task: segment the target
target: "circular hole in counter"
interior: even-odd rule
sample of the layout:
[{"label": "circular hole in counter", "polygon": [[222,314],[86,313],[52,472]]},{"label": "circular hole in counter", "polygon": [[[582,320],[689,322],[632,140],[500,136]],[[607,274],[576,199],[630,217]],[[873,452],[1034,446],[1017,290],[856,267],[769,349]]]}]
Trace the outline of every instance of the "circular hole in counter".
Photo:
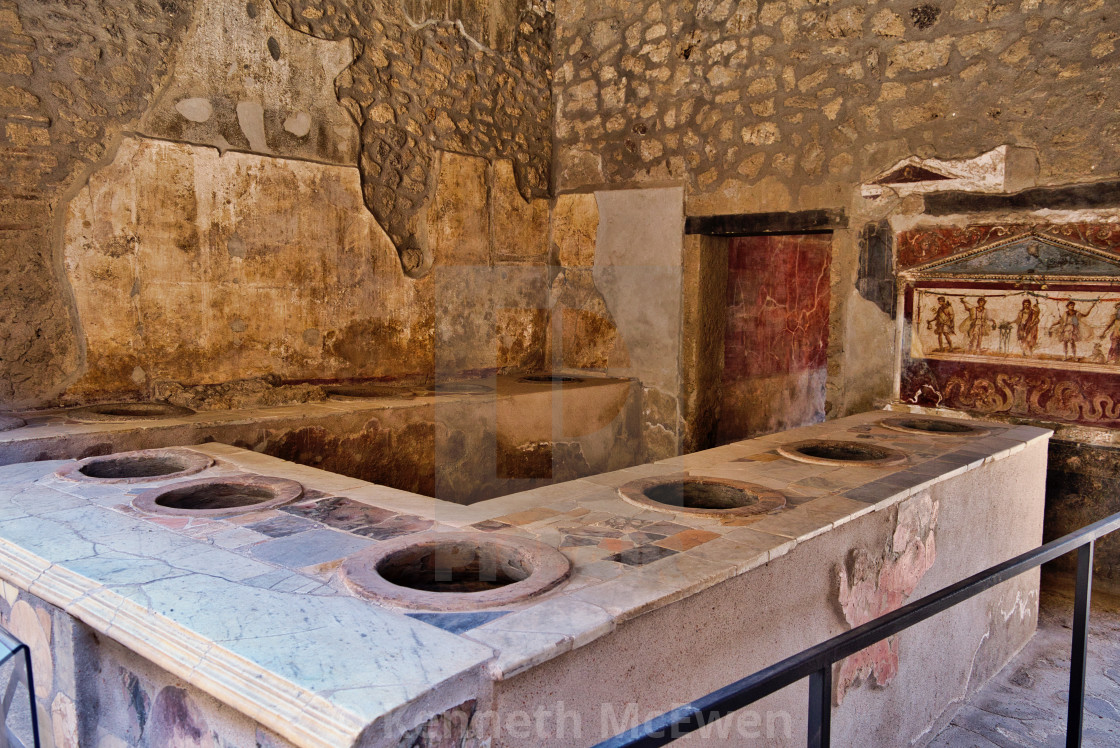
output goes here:
[{"label": "circular hole in counter", "polygon": [[4,432],[20,428],[27,425],[24,419],[15,416],[5,415],[0,415],[0,432]]},{"label": "circular hole in counter", "polygon": [[568,559],[552,547],[531,539],[487,533],[430,533],[421,533],[384,542],[346,559],[340,568],[346,585],[361,596],[394,606],[435,611],[461,611],[512,604],[544,593],[566,580],[572,571]]},{"label": "circular hole in counter", "polygon": [[213,517],[227,516],[276,507],[298,499],[303,494],[303,486],[296,481],[268,476],[250,475],[237,475],[218,478],[205,478],[182,482],[150,490],[136,497],[132,503],[135,508],[148,513],[180,516]]},{"label": "circular hole in counter", "polygon": [[991,432],[987,429],[967,422],[924,417],[891,417],[878,422],[885,428],[902,432],[949,436],[984,436]]},{"label": "circular hole in counter", "polygon": [[766,513],[786,506],[786,497],[779,492],[756,484],[726,479],[678,475],[658,478],[641,479],[624,484],[618,488],[620,496],[630,503],[654,510],[709,516],[725,516],[729,515],[746,516]]},{"label": "circular hole in counter", "polygon": [[345,399],[408,398],[415,397],[415,391],[410,388],[390,385],[366,383],[368,384],[334,385],[323,387],[325,393],[332,398]]},{"label": "circular hole in counter", "polygon": [[109,403],[78,407],[65,412],[68,418],[81,422],[119,422],[137,420],[148,420],[193,415],[195,410],[165,402],[145,402],[143,403]]},{"label": "circular hole in counter", "polygon": [[554,374],[541,374],[539,375],[529,375],[519,378],[517,382],[524,383],[551,383],[555,384],[574,383],[580,383],[585,381],[585,378],[568,375]]},{"label": "circular hole in counter", "polygon": [[531,572],[516,555],[505,554],[502,546],[486,543],[459,542],[445,543],[416,547],[410,547],[381,560],[376,567],[379,574],[387,581],[398,586],[416,590],[441,593],[468,593],[499,589],[527,579]]},{"label": "circular hole in counter", "polygon": [[152,450],[141,450],[87,458],[65,467],[56,472],[57,476],[71,480],[104,483],[134,483],[156,480],[169,480],[197,473],[211,466],[214,460],[204,454],[184,449],[156,449]]},{"label": "circular hole in counter", "polygon": [[806,440],[782,445],[778,447],[778,453],[787,458],[802,462],[817,464],[855,466],[886,466],[904,463],[908,456],[902,451],[870,443],[839,440]]},{"label": "circular hole in counter", "polygon": [[443,382],[424,386],[421,391],[425,393],[444,394],[486,394],[494,392],[494,387],[490,385],[476,382]]}]

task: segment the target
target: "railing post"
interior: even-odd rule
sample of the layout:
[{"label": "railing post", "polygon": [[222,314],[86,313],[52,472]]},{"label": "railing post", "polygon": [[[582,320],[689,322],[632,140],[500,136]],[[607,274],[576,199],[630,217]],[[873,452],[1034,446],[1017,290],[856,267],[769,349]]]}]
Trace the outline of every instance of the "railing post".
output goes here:
[{"label": "railing post", "polygon": [[808,738],[807,744],[809,748],[830,748],[830,727],[832,692],[832,663],[810,674],[809,679]]},{"label": "railing post", "polygon": [[1091,585],[1095,546],[1095,540],[1090,542],[1078,549],[1078,565],[1075,596],[1067,722],[1067,748],[1080,748],[1082,743],[1084,700],[1088,638],[1088,629],[1091,601]]}]

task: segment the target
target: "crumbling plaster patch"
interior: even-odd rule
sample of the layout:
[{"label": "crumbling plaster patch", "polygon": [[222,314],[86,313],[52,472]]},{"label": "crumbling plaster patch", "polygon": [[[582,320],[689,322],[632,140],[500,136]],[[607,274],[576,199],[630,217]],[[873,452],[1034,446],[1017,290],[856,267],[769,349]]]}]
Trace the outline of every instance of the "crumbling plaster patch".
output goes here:
[{"label": "crumbling plaster patch", "polygon": [[[895,530],[887,547],[876,553],[871,553],[862,548],[853,549],[843,565],[837,568],[840,605],[846,621],[854,628],[901,607],[933,564],[937,556],[935,538],[939,504],[927,490],[898,505]],[[865,682],[879,689],[888,686],[898,672],[899,664],[898,636],[893,636],[879,642],[841,661],[835,681],[835,704],[840,705],[849,690]]]},{"label": "crumbling plaster patch", "polygon": [[307,159],[349,166],[356,164],[359,146],[357,125],[334,96],[335,81],[353,61],[354,53],[349,41],[326,41],[297,32],[281,20],[267,5],[239,0],[213,0],[197,7],[191,27],[175,50],[171,77],[142,119],[138,130],[148,136],[201,145]]}]

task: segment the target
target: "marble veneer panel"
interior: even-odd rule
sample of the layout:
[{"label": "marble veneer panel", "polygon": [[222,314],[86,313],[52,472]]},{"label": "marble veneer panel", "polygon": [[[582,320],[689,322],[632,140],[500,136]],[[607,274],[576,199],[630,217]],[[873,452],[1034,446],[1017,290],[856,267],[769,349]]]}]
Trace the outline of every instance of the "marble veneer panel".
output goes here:
[{"label": "marble veneer panel", "polygon": [[[55,480],[50,474],[64,462],[43,462],[0,467],[0,572],[7,581],[64,610],[87,625],[303,747],[352,745],[361,731],[379,719],[437,691],[441,683],[479,677],[492,650],[396,613],[378,608],[269,561],[282,561],[283,557],[256,559],[109,507],[109,486],[96,486],[91,499],[81,495],[87,486]],[[117,502],[131,499],[129,490],[116,486]]]}]

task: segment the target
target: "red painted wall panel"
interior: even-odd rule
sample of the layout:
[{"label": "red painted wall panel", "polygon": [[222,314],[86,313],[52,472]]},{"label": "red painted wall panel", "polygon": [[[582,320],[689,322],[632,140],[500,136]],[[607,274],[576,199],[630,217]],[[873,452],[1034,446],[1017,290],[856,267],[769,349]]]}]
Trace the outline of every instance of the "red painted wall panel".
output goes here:
[{"label": "red painted wall panel", "polygon": [[827,356],[830,291],[831,234],[816,234],[733,238],[729,243],[728,315],[726,335],[720,437],[723,441],[784,429],[823,419],[823,385]]}]

